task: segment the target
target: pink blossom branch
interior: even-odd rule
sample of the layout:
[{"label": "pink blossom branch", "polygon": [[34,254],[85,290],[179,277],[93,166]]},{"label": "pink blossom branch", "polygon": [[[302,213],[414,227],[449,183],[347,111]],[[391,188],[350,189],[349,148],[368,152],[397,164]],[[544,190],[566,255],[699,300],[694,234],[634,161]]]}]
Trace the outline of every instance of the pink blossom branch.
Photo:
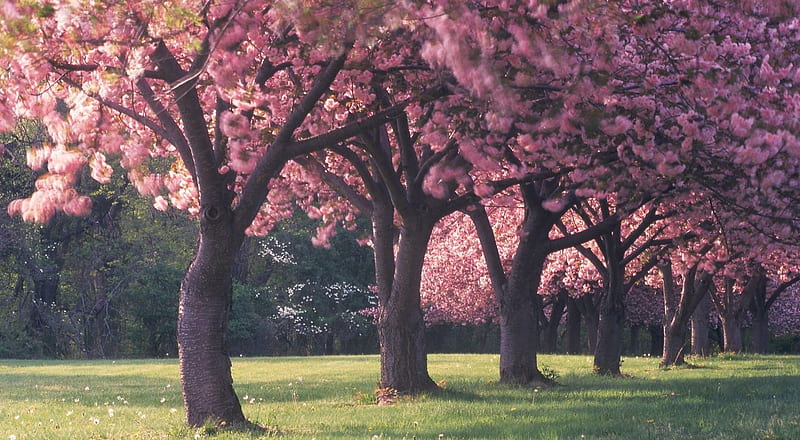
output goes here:
[{"label": "pink blossom branch", "polygon": [[370,201],[365,197],[358,193],[339,176],[328,171],[324,165],[313,156],[298,156],[292,159],[306,170],[315,173],[329,186],[340,195],[346,199],[361,213],[366,215],[370,215],[372,211],[372,207]]},{"label": "pink blossom branch", "polygon": [[197,184],[197,178],[191,151],[189,144],[179,126],[169,113],[162,103],[156,98],[155,94],[149,84],[143,77],[137,81],[136,85],[142,97],[159,120],[164,128],[165,132],[164,138],[170,141],[177,149],[185,166],[190,173],[195,184]]},{"label": "pink blossom branch", "polygon": [[[221,177],[218,173],[213,152],[213,147],[207,127],[203,110],[199,97],[192,81],[187,81],[185,73],[164,42],[160,41],[151,55],[151,58],[170,84],[183,124],[183,130],[191,152],[197,184],[199,189],[201,205],[217,204],[226,205],[230,202],[223,200],[212,200],[222,194],[217,190],[219,181]],[[192,162],[186,163],[188,167]]]},{"label": "pink blossom branch", "polygon": [[311,87],[295,109],[291,112],[283,126],[276,136],[273,144],[276,145],[288,144],[292,138],[293,134],[297,130],[319,101],[322,96],[329,88],[342,68],[347,57],[347,50],[345,49],[343,53],[337,57],[332,59],[327,66],[317,78]]}]

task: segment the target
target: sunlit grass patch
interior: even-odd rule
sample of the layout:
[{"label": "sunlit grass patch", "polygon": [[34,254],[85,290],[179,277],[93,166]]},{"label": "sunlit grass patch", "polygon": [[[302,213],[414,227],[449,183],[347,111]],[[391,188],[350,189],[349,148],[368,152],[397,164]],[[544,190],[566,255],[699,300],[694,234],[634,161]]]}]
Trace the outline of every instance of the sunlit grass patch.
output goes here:
[{"label": "sunlit grass patch", "polygon": [[534,389],[497,383],[499,357],[495,355],[431,355],[429,363],[431,375],[443,388],[441,392],[399,398],[390,406],[378,406],[375,391],[380,374],[377,356],[302,357],[233,359],[235,385],[247,417],[266,429],[238,431],[215,425],[197,429],[185,427],[177,364],[175,360],[149,360],[70,362],[14,361],[0,362],[0,439],[232,439],[275,438],[288,439],[566,439],[794,439],[800,432],[800,396],[797,392],[800,357],[734,355],[691,360],[700,368],[660,369],[656,358],[624,358],[623,370],[629,377],[620,379],[593,375],[590,356],[540,356],[540,363],[558,378],[559,386]]}]

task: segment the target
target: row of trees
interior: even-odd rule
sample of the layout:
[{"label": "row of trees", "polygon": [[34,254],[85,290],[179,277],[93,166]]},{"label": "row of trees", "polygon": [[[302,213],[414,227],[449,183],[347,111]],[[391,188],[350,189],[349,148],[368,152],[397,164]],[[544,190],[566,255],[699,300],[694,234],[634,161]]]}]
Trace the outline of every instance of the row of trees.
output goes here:
[{"label": "row of trees", "polygon": [[[461,1],[393,2],[346,0],[332,2],[175,0],[119,2],[99,8],[89,5],[4,1],[0,31],[1,131],[21,117],[43,121],[50,140],[27,155],[32,168],[48,167],[29,198],[12,201],[8,211],[30,221],[47,222],[57,210],[74,215],[90,215],[92,201],[74,188],[81,168],[88,166],[95,181],[109,184],[115,171],[106,158],[115,155],[139,193],[153,197],[157,209],[185,209],[199,219],[197,248],[181,285],[177,334],[187,422],[197,426],[210,418],[240,424],[246,421],[233,389],[225,338],[233,294],[233,271],[246,234],[264,235],[297,206],[323,222],[312,241],[325,247],[339,224],[352,229],[359,214],[371,220],[382,386],[409,393],[437,388],[427,371],[421,292],[424,259],[437,223],[460,211],[473,223],[497,306],[502,382],[531,384],[548,382],[537,367],[540,291],[547,283],[553,255],[575,249],[596,271],[595,276],[568,257],[565,270],[583,272],[575,279],[600,285],[594,367],[600,373],[619,374],[625,296],[637,284],[659,285],[666,299],[665,363],[679,362],[682,332],[701,292],[739,290],[745,304],[773,279],[790,283],[796,233],[799,144],[797,137],[799,27],[795,2],[736,1]],[[491,207],[514,208],[523,215],[494,216]]]}]

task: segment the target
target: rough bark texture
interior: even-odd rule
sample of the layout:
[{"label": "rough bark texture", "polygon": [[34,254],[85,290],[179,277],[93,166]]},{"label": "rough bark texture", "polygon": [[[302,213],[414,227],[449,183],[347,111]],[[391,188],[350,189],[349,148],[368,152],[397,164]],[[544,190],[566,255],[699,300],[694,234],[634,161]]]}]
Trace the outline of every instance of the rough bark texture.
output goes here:
[{"label": "rough bark texture", "polygon": [[180,356],[180,371],[187,421],[192,426],[199,426],[208,420],[234,425],[246,423],[240,404],[232,385],[231,365],[225,346],[226,331],[232,298],[231,267],[242,237],[235,237],[231,231],[230,213],[210,208],[203,211],[200,236],[196,255],[186,274],[181,287],[177,336]]},{"label": "rough bark texture", "polygon": [[500,381],[504,383],[527,385],[533,385],[542,384],[547,382],[539,370],[537,364],[537,354],[538,326],[533,312],[534,308],[530,296],[520,296],[516,301],[507,303],[506,309],[501,315],[499,326],[500,330]]},{"label": "rough bark texture", "polygon": [[469,213],[476,227],[492,281],[493,290],[499,305],[500,349],[500,382],[515,384],[545,384],[550,383],[538,369],[537,358],[539,335],[538,319],[539,311],[534,297],[537,293],[542,271],[546,260],[546,253],[542,252],[542,246],[546,244],[548,228],[543,231],[541,213],[528,211],[519,243],[507,277],[500,260],[494,235],[483,207],[481,207]]},{"label": "rough bark texture", "polygon": [[685,364],[685,356],[684,358],[687,336],[687,328],[682,326],[669,327],[665,329],[663,339],[663,348],[661,362],[660,362],[662,366],[672,365],[679,366]]},{"label": "rough bark texture", "polygon": [[419,295],[421,272],[428,243],[434,223],[421,220],[415,222],[407,221],[401,229],[391,288],[389,296],[382,304],[378,324],[378,333],[381,350],[381,387],[390,388],[402,394],[410,394],[438,388],[427,372],[427,355],[424,343],[424,324]]},{"label": "rough bark texture", "polygon": [[620,291],[611,291],[604,300],[601,306],[594,360],[594,371],[599,374],[608,375],[621,375],[622,334],[624,326],[624,306],[622,302]]}]

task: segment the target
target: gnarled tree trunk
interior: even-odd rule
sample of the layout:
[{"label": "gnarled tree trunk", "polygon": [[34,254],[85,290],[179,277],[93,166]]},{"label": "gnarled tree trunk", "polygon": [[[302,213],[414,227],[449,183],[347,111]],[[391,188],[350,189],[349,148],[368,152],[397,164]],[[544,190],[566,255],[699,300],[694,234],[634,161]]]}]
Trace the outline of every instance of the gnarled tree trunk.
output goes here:
[{"label": "gnarled tree trunk", "polygon": [[492,281],[493,291],[498,301],[499,307],[500,347],[500,382],[515,384],[546,384],[551,382],[538,370],[537,359],[539,336],[538,316],[540,312],[537,307],[539,302],[534,300],[546,259],[546,253],[542,253],[542,246],[546,244],[549,228],[545,229],[538,225],[542,218],[528,211],[523,228],[523,232],[514,257],[511,269],[507,277],[502,266],[494,234],[485,211],[481,206],[468,213],[476,227]]},{"label": "gnarled tree trunk", "polygon": [[379,286],[379,290],[388,288],[389,296],[381,299],[378,329],[381,357],[381,387],[393,389],[400,393],[415,393],[438,388],[427,372],[427,354],[424,342],[424,325],[419,296],[422,268],[427,247],[433,227],[433,223],[420,219],[406,219],[401,228],[397,252],[390,286]]},{"label": "gnarled tree trunk", "polygon": [[209,420],[216,422],[224,421],[229,424],[244,424],[246,420],[232,385],[231,365],[226,349],[225,338],[232,297],[232,285],[231,268],[243,236],[237,236],[232,232],[230,211],[221,212],[215,208],[204,209],[197,251],[181,285],[179,314],[177,334],[180,359],[180,371],[187,421],[191,426],[198,426]]}]

